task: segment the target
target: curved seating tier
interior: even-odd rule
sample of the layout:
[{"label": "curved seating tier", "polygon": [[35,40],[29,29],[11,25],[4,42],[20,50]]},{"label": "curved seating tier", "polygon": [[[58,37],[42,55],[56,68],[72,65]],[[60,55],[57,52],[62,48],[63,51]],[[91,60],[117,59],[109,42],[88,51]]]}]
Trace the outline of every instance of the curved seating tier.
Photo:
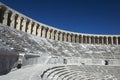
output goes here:
[{"label": "curved seating tier", "polygon": [[62,66],[58,66],[50,68],[43,72],[41,76],[42,80],[116,80],[120,79],[120,73],[119,75],[120,71],[120,67],[118,66],[105,66],[89,65],[64,65]]}]

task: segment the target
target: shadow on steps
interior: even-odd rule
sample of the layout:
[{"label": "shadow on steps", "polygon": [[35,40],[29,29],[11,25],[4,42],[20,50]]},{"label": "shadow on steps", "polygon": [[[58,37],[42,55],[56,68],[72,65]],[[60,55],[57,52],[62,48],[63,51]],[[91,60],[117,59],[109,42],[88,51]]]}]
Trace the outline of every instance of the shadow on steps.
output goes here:
[{"label": "shadow on steps", "polygon": [[4,75],[10,72],[12,68],[13,68],[15,63],[18,61],[18,57],[19,57],[17,52],[13,51],[11,51],[4,49],[0,49],[0,75]]}]

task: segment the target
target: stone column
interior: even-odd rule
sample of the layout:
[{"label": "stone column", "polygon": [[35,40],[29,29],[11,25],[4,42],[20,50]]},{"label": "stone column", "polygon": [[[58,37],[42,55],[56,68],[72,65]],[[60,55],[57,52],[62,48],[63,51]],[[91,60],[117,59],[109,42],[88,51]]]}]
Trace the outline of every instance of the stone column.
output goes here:
[{"label": "stone column", "polygon": [[15,27],[15,14],[14,12],[11,16],[10,21],[11,19],[10,27],[16,28]]},{"label": "stone column", "polygon": [[31,34],[32,32],[32,26],[33,22],[30,20],[27,27],[27,33]]},{"label": "stone column", "polygon": [[63,41],[63,33],[60,32],[60,41]]},{"label": "stone column", "polygon": [[41,25],[39,25],[37,31],[37,36],[41,37],[41,33],[42,31],[41,32],[41,28],[42,30]]},{"label": "stone column", "polygon": [[68,42],[71,42],[71,34],[68,34]]},{"label": "stone column", "polygon": [[118,37],[116,35],[116,45],[118,45]]},{"label": "stone column", "polygon": [[76,35],[76,43],[80,43],[80,39],[79,35]]},{"label": "stone column", "polygon": [[94,44],[94,36],[92,36],[91,39],[91,43]]},{"label": "stone column", "polygon": [[50,39],[50,29],[48,29],[47,32],[47,38]]},{"label": "stone column", "polygon": [[91,44],[93,44],[93,37],[91,35],[90,39],[91,37]]},{"label": "stone column", "polygon": [[95,35],[94,39],[95,37],[94,41],[95,39],[95,44],[97,44],[97,37]]},{"label": "stone column", "polygon": [[86,41],[86,37],[87,36],[83,35],[83,42],[85,45]]},{"label": "stone column", "polygon": [[111,45],[113,45],[113,37],[111,37]]},{"label": "stone column", "polygon": [[87,45],[87,36],[85,36],[85,42]]},{"label": "stone column", "polygon": [[46,36],[46,29],[47,28],[43,27],[42,32],[42,37],[45,38]]},{"label": "stone column", "polygon": [[58,41],[58,31],[56,31],[55,34],[55,40]]},{"label": "stone column", "polygon": [[32,29],[33,29],[32,32],[33,35],[36,35],[37,29],[37,23],[34,23],[34,25]]},{"label": "stone column", "polygon": [[108,46],[108,37],[106,37],[106,43]]},{"label": "stone column", "polygon": [[22,17],[20,16],[19,15],[16,21],[17,22],[16,29],[19,30],[20,30]]},{"label": "stone column", "polygon": [[91,44],[91,36],[89,36],[89,44]]},{"label": "stone column", "polygon": [[102,36],[101,39],[102,41],[101,44],[104,44],[104,40]]},{"label": "stone column", "polygon": [[100,35],[99,38],[99,44],[102,44],[102,40]]},{"label": "stone column", "polygon": [[83,43],[83,35],[81,35],[81,43]]},{"label": "stone column", "polygon": [[72,42],[76,43],[75,42],[75,34],[72,34]]},{"label": "stone column", "polygon": [[66,43],[67,39],[67,36],[65,32],[64,34],[63,38],[64,36],[64,40]]},{"label": "stone column", "polygon": [[120,36],[118,36],[118,45],[120,45]]},{"label": "stone column", "polygon": [[79,40],[80,42],[79,36],[80,35],[76,35],[76,43],[80,43]]},{"label": "stone column", "polygon": [[108,39],[108,44],[112,44],[111,36],[109,36]]},{"label": "stone column", "polygon": [[25,17],[22,22],[22,31],[25,32],[26,32],[26,28],[27,20]]},{"label": "stone column", "polygon": [[96,36],[93,37],[94,44],[96,44]]},{"label": "stone column", "polygon": [[54,35],[55,37],[54,30],[52,30],[51,35],[51,39],[54,40]]},{"label": "stone column", "polygon": [[87,34],[86,38],[87,36],[87,42],[89,45],[89,36]]},{"label": "stone column", "polygon": [[1,7],[0,5],[0,23],[2,23],[3,15],[2,5]]},{"label": "stone column", "polygon": [[99,40],[99,36],[97,36],[97,43],[98,45],[100,41]]},{"label": "stone column", "polygon": [[4,25],[7,25],[8,21],[8,16],[9,12],[10,11],[6,10],[3,17],[4,17],[3,22]]}]

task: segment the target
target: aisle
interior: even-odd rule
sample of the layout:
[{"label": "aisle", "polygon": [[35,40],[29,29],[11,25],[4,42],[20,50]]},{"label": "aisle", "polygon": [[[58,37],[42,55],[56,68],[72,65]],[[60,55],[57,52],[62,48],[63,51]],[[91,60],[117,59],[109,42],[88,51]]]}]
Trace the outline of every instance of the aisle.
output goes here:
[{"label": "aisle", "polygon": [[[13,71],[6,75],[0,76],[0,80],[41,80],[40,77],[40,75],[43,69],[44,70],[45,69],[45,66],[41,66],[41,64],[36,64],[38,65],[33,65],[24,67],[18,70]],[[43,67],[44,67],[44,68],[43,68]]]}]

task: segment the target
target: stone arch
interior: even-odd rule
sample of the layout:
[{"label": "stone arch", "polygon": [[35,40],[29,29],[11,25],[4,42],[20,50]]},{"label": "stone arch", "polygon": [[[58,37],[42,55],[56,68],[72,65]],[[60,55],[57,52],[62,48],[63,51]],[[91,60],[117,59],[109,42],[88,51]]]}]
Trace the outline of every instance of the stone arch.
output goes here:
[{"label": "stone arch", "polygon": [[15,20],[15,15],[17,14],[13,13],[12,14],[10,18],[10,27],[15,28],[15,23],[16,25]]},{"label": "stone arch", "polygon": [[5,25],[7,25],[8,13],[10,12],[7,10],[5,10],[3,17],[3,22],[1,22]]},{"label": "stone arch", "polygon": [[98,38],[99,37],[95,36],[95,44],[98,44]]},{"label": "stone arch", "polygon": [[117,44],[117,38],[115,37],[113,37],[113,44]]},{"label": "stone arch", "polygon": [[27,18],[23,18],[21,25],[21,30],[24,32],[26,32],[27,28],[26,26],[27,22]]},{"label": "stone arch", "polygon": [[26,32],[30,34],[32,34],[32,29],[33,21],[28,19],[27,22],[27,30],[26,28],[27,31]]},{"label": "stone arch", "polygon": [[13,12],[9,10],[8,15],[7,21],[7,25],[10,26],[11,22],[11,19],[10,19],[13,13]]},{"label": "stone arch", "polygon": [[85,35],[83,35],[83,43],[85,43]]},{"label": "stone arch", "polygon": [[31,33],[29,34],[33,34],[33,30],[35,23],[33,20],[31,23]]},{"label": "stone arch", "polygon": [[46,30],[47,30],[46,33],[46,38],[50,39],[50,28],[47,27]]},{"label": "stone arch", "polygon": [[93,36],[91,36],[91,43],[94,44],[95,44],[95,37]]},{"label": "stone arch", "polygon": [[36,35],[41,37],[42,29],[40,24],[39,23],[37,27],[37,31]]},{"label": "stone arch", "polygon": [[91,38],[91,44],[94,44],[94,40],[92,35]]},{"label": "stone arch", "polygon": [[82,35],[79,35],[79,43],[83,43],[83,39]]},{"label": "stone arch", "polygon": [[63,41],[65,41],[66,43],[67,39],[67,35],[64,31],[63,34]]},{"label": "stone arch", "polygon": [[51,39],[54,40],[55,36],[54,29],[52,29],[51,32]]},{"label": "stone arch", "polygon": [[32,33],[33,35],[37,35],[37,29],[38,23],[34,22],[33,24]]},{"label": "stone arch", "polygon": [[67,33],[68,40],[66,41],[71,42],[72,40],[72,38],[70,33]]},{"label": "stone arch", "polygon": [[59,37],[60,41],[63,41],[63,34],[64,33],[60,32],[60,39]]},{"label": "stone arch", "polygon": [[104,44],[107,44],[107,37],[104,36],[103,39]]},{"label": "stone arch", "polygon": [[91,45],[91,36],[89,36],[89,42]]},{"label": "stone arch", "polygon": [[[17,22],[18,16],[20,15],[16,14],[15,15],[15,27],[14,28],[16,29],[18,23]],[[10,24],[11,24],[11,23],[10,22]]]},{"label": "stone arch", "polygon": [[60,41],[60,31],[57,31],[58,35],[58,41]]},{"label": "stone arch", "polygon": [[99,43],[97,44],[101,44],[101,36],[98,36],[98,39]]},{"label": "stone arch", "polygon": [[60,41],[60,31],[57,31],[58,35],[58,41]]},{"label": "stone arch", "polygon": [[46,38],[46,27],[42,26],[42,37],[45,38]]},{"label": "stone arch", "polygon": [[22,26],[24,18],[22,17],[21,16],[20,28],[21,32],[22,31],[23,25]]},{"label": "stone arch", "polygon": [[74,41],[76,44],[76,40],[77,34],[74,34],[75,39]]},{"label": "stone arch", "polygon": [[89,36],[85,36],[87,37],[87,43],[91,43],[90,42]]},{"label": "stone arch", "polygon": [[38,36],[38,27],[41,25],[37,24],[36,29],[36,36]]},{"label": "stone arch", "polygon": [[22,17],[19,15],[16,21],[16,29],[19,30],[20,30],[21,26],[21,23]]},{"label": "stone arch", "polygon": [[120,46],[120,37],[118,37],[118,43]]},{"label": "stone arch", "polygon": [[4,5],[0,5],[0,23],[3,23],[4,15],[5,10],[7,9]]},{"label": "stone arch", "polygon": [[59,31],[55,30],[55,34],[54,37],[55,35],[55,40],[58,41],[58,32]]},{"label": "stone arch", "polygon": [[48,28],[46,26],[45,28],[45,38],[47,38],[47,32]]},{"label": "stone arch", "polygon": [[61,33],[63,34],[63,42],[64,40],[64,36],[65,32]]},{"label": "stone arch", "polygon": [[50,39],[52,39],[52,30],[54,29],[50,29]]},{"label": "stone arch", "polygon": [[29,30],[29,24],[30,20],[28,19],[26,19],[26,27],[25,32],[29,33],[27,32],[29,31],[30,35],[32,33],[32,29]]},{"label": "stone arch", "polygon": [[6,9],[3,16],[3,22],[1,22],[5,25],[10,25],[10,19],[12,12],[10,10]]},{"label": "stone arch", "polygon": [[108,44],[112,44],[112,42],[111,37],[108,37]]},{"label": "stone arch", "polygon": [[103,44],[103,39],[100,35],[99,38],[99,44]]},{"label": "stone arch", "polygon": [[87,43],[87,39],[86,35],[83,35],[83,43]]}]

